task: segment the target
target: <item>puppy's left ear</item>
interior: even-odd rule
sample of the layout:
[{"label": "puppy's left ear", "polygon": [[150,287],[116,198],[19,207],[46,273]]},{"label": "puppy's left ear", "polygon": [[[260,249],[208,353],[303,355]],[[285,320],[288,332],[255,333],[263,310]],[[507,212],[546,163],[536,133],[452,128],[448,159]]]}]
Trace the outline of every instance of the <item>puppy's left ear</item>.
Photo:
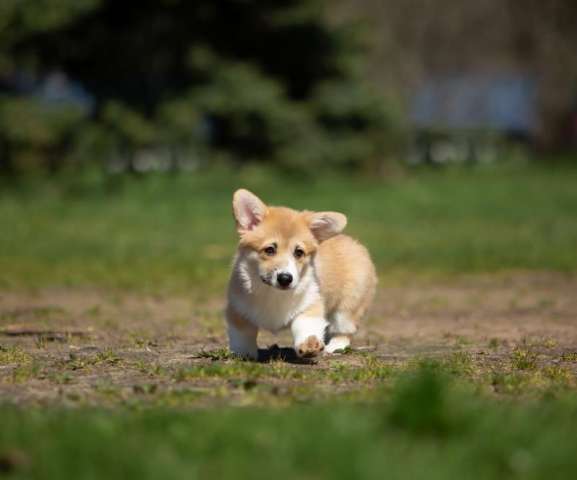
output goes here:
[{"label": "puppy's left ear", "polygon": [[310,230],[318,241],[321,242],[330,238],[342,232],[347,224],[347,218],[344,214],[336,212],[306,212],[306,216]]}]

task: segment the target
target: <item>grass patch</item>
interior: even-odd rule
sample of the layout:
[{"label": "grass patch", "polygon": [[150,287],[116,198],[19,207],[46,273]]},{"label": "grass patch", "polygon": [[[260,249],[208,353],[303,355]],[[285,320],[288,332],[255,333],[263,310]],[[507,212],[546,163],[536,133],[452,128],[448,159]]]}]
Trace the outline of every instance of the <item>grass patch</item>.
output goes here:
[{"label": "grass patch", "polygon": [[50,182],[44,181],[4,189],[0,195],[0,224],[11,226],[0,231],[0,287],[93,286],[151,291],[194,291],[201,294],[224,288],[236,237],[230,211],[231,196],[234,189],[242,186],[252,189],[272,204],[286,204],[297,208],[341,210],[349,216],[348,232],[367,243],[380,271],[388,273],[419,272],[426,275],[462,272],[486,272],[525,269],[574,271],[577,265],[574,247],[577,240],[577,168],[547,169],[533,167],[514,170],[498,169],[417,174],[393,180],[347,179],[343,177],[295,180],[262,171],[208,172],[175,177],[155,176],[117,179],[115,183]]},{"label": "grass patch", "polygon": [[14,347],[10,346],[3,347],[5,346],[0,345],[0,366],[4,366],[12,364],[19,365],[23,365],[31,363],[32,359],[31,355],[18,346]]},{"label": "grass patch", "polygon": [[312,383],[325,382],[338,384],[357,383],[368,383],[385,380],[392,377],[397,368],[386,362],[373,357],[363,357],[358,365],[334,362],[322,367],[287,363],[283,361],[273,361],[269,363],[259,363],[236,360],[197,365],[180,368],[172,373],[172,379],[177,382],[182,382],[201,379],[241,379],[245,381],[258,380],[298,380]]},{"label": "grass patch", "polygon": [[532,370],[536,369],[537,365],[538,354],[530,350],[525,349],[521,348],[517,348],[512,351],[511,356],[511,361],[513,368],[520,370]]},{"label": "grass patch", "polygon": [[[367,403],[335,403],[284,408],[255,408],[187,411],[159,408],[116,411],[80,410],[0,409],[0,467],[13,478],[51,479],[126,478],[249,478],[253,479],[286,478],[382,478],[384,471],[389,479],[431,479],[460,478],[483,479],[518,478],[528,479],[571,478],[577,466],[574,425],[577,420],[577,399],[572,396],[542,399],[525,405],[499,402],[483,397],[475,397],[449,380],[439,365],[429,363],[402,376],[391,392],[385,391]],[[196,393],[183,390],[179,395],[186,399]],[[163,399],[168,407],[178,394]],[[39,443],[38,438],[50,438]]]}]

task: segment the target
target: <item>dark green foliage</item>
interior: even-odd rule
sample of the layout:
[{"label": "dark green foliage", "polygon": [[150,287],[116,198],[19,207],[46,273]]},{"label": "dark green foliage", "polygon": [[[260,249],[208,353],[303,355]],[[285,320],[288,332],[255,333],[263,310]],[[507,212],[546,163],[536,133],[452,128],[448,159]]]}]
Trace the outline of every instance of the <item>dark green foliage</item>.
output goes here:
[{"label": "dark green foliage", "polygon": [[[18,169],[27,164],[21,158],[22,149],[46,161],[48,148],[58,153],[60,164],[98,159],[132,168],[136,157],[146,153],[160,159],[167,150],[172,163],[182,161],[197,165],[201,159],[221,157],[237,161],[271,161],[292,168],[314,165],[357,167],[364,165],[375,167],[395,138],[391,134],[398,122],[376,95],[371,94],[360,79],[363,49],[355,28],[329,26],[324,13],[324,3],[316,0],[195,1],[173,0],[147,0],[140,2],[121,2],[110,0],[48,0],[32,2],[10,2],[2,7],[9,20],[0,24],[0,81],[23,72],[40,80],[49,72],[59,70],[80,83],[95,97],[94,119],[78,118],[61,128],[51,130],[49,144],[37,142],[36,133],[25,128],[20,134],[22,146],[15,144],[8,134],[0,133],[1,165]],[[5,111],[4,123],[16,123],[22,116],[31,117],[41,131],[53,120],[22,108],[22,112]]]},{"label": "dark green foliage", "polygon": [[12,162],[23,168],[33,168],[43,164],[52,170],[56,168],[61,160],[58,155],[69,147],[79,133],[79,124],[83,116],[82,112],[73,106],[60,106],[56,108],[43,104],[35,99],[18,97],[2,96],[0,100],[0,144],[3,148],[0,152],[10,156]]},{"label": "dark green foliage", "polygon": [[439,370],[439,366],[433,363],[426,363],[421,365],[419,369],[403,382],[399,386],[395,393],[389,417],[392,424],[396,426],[407,430],[413,433],[433,434],[442,436],[446,435],[456,427],[453,425],[454,413],[449,411],[449,405],[446,397],[448,392],[446,384],[447,380],[443,378]]}]

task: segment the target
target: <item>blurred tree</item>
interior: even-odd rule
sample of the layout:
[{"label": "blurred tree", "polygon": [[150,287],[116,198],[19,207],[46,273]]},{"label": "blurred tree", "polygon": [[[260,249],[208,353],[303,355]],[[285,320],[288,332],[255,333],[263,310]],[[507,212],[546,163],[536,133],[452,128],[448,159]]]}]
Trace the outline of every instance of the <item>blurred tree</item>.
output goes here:
[{"label": "blurred tree", "polygon": [[52,170],[57,170],[59,162],[59,154],[72,143],[78,126],[83,116],[81,110],[74,105],[64,105],[57,108],[39,100],[37,95],[14,95],[14,93],[30,93],[34,79],[32,73],[36,70],[39,63],[39,50],[20,52],[18,46],[35,36],[62,28],[96,8],[99,0],[40,0],[25,2],[18,0],[1,0],[0,5],[0,170],[12,171],[18,167],[45,164]]},{"label": "blurred tree", "polygon": [[0,98],[0,133],[5,156],[11,160],[4,166],[9,170],[13,169],[17,164],[20,168],[35,169],[42,164],[52,172],[58,170],[61,152],[68,148],[73,140],[78,124],[82,118],[82,112],[73,106],[64,106],[56,108],[52,108],[32,99],[20,98]]},{"label": "blurred tree", "polygon": [[[78,126],[73,140],[85,146],[71,151],[89,153],[87,146],[95,142],[101,147],[92,149],[100,154],[108,149],[129,157],[142,148],[157,145],[179,145],[175,151],[217,151],[236,161],[275,161],[290,167],[298,167],[309,163],[355,166],[380,158],[387,127],[397,121],[361,79],[364,46],[352,26],[333,27],[326,20],[323,1],[315,0],[198,0],[193,2],[184,0],[38,0],[27,2],[4,0],[0,9],[0,80],[26,71],[37,78],[57,68],[82,84],[95,98],[94,122],[83,120],[88,133]],[[9,155],[13,149],[0,132],[0,143]]]},{"label": "blurred tree", "polygon": [[332,20],[335,24],[350,23],[352,19],[362,19],[370,24],[372,46],[367,74],[383,91],[389,90],[408,98],[414,93],[416,87],[430,77],[463,73],[488,73],[506,71],[526,73],[539,80],[542,129],[540,137],[543,146],[557,148],[562,140],[559,136],[563,122],[577,101],[577,63],[574,58],[577,47],[577,3],[573,0],[485,0],[481,2],[453,0],[339,0],[330,11]]}]

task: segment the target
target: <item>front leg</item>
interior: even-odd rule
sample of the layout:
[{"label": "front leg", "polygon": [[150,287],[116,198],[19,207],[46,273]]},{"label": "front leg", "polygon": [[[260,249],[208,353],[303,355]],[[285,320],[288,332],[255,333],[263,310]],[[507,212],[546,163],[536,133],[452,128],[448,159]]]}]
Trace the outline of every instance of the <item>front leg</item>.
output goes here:
[{"label": "front leg", "polygon": [[308,308],[297,316],[291,323],[291,329],[294,340],[295,351],[299,357],[313,357],[318,355],[324,350],[324,341],[325,331],[328,325],[324,315],[324,307],[320,302]]},{"label": "front leg", "polygon": [[257,360],[258,356],[258,349],[256,339],[257,339],[258,329],[239,314],[229,305],[226,312],[227,327],[229,342],[229,349],[233,354],[242,358]]}]

